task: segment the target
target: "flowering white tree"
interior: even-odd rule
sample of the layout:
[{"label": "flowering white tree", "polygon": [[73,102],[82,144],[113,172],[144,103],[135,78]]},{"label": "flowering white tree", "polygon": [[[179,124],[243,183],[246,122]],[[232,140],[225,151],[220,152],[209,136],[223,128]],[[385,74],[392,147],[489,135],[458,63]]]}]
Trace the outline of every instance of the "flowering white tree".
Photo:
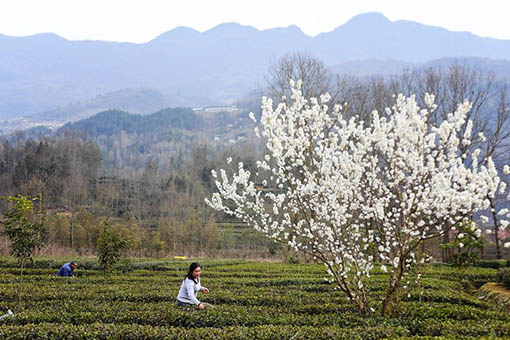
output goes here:
[{"label": "flowering white tree", "polygon": [[[256,127],[256,134],[266,138],[268,152],[263,160],[257,163],[257,172],[252,174],[240,163],[237,171],[229,175],[223,168],[219,175],[213,171],[218,191],[205,201],[215,209],[237,217],[274,239],[286,242],[294,248],[311,254],[326,266],[330,278],[357,306],[361,314],[369,313],[369,292],[365,283],[377,260],[383,261],[381,269],[390,273],[388,285],[382,304],[382,312],[386,313],[405,275],[416,262],[416,249],[425,240],[439,236],[474,213],[488,207],[487,196],[492,197],[500,187],[500,179],[491,159],[486,167],[478,165],[479,150],[472,153],[472,167],[465,166],[466,155],[459,152],[459,146],[472,142],[469,127],[461,137],[459,132],[470,109],[470,103],[462,103],[438,128],[427,125],[427,115],[436,108],[433,95],[426,95],[427,108],[419,109],[414,97],[397,96],[395,105],[383,113],[373,112],[371,122],[360,121],[357,117],[347,119],[342,115],[342,106],[328,107],[329,94],[307,100],[301,93],[301,82],[291,83],[292,93],[290,106],[284,100],[274,109],[271,99],[262,98],[261,132]],[[266,189],[261,191],[255,183],[261,183]]]}]

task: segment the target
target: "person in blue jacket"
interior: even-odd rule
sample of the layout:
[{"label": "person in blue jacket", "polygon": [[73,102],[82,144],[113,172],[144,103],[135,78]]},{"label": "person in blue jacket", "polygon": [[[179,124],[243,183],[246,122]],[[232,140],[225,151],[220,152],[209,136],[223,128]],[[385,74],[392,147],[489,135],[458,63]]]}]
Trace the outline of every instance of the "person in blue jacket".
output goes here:
[{"label": "person in blue jacket", "polygon": [[73,277],[74,275],[73,271],[77,268],[77,264],[75,261],[71,261],[71,262],[64,264],[57,273],[56,275],[59,276],[64,276]]}]

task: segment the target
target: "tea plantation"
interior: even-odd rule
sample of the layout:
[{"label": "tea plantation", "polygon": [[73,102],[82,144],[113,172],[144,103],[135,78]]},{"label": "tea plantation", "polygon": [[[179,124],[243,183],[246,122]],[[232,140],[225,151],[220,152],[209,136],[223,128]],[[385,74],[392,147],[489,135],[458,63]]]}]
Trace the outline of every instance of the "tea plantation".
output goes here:
[{"label": "tea plantation", "polygon": [[[203,260],[202,284],[210,289],[210,295],[199,294],[200,300],[215,305],[214,309],[202,311],[176,306],[175,298],[189,262],[165,260],[137,260],[114,275],[106,282],[93,259],[80,260],[79,279],[58,278],[54,275],[62,261],[40,258],[21,276],[15,262],[4,257],[0,263],[0,315],[12,310],[14,315],[0,319],[0,339],[295,339],[431,339],[510,338],[510,310],[474,293],[473,289],[496,279],[497,270],[490,268],[471,268],[462,272],[446,266],[427,266],[418,287],[409,295],[404,295],[398,316],[384,318],[378,313],[369,317],[360,317],[344,295],[323,279],[325,273],[322,266],[309,264],[294,265],[277,263],[262,263],[239,260]],[[382,294],[385,284],[385,274],[375,272],[371,280],[372,289]]]}]

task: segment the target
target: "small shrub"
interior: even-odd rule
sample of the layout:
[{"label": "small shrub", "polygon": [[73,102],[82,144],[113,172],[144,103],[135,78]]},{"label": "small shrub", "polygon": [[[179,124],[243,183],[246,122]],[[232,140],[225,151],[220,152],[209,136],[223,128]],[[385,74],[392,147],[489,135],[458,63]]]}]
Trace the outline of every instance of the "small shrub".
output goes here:
[{"label": "small shrub", "polygon": [[300,264],[301,262],[301,261],[298,256],[294,254],[290,254],[286,259],[285,262],[288,264]]},{"label": "small shrub", "polygon": [[43,236],[47,231],[43,223],[43,219],[39,217],[34,207],[34,200],[28,196],[19,195],[18,197],[10,196],[3,198],[14,206],[3,214],[3,220],[0,220],[0,224],[4,226],[3,230],[0,230],[0,235],[7,236],[11,244],[11,254],[16,258],[20,265],[22,271],[26,264],[33,262],[32,255],[36,249],[40,249],[44,245]]},{"label": "small shrub", "polygon": [[100,267],[102,269],[105,280],[114,266],[121,260],[122,256],[129,246],[129,241],[125,239],[117,232],[112,229],[106,220],[103,224],[102,231],[97,241],[98,258]]},{"label": "small shrub", "polygon": [[476,265],[480,260],[478,252],[483,246],[483,241],[480,236],[479,231],[475,223],[471,221],[466,221],[458,224],[457,227],[459,231],[454,240],[447,244],[442,245],[443,248],[458,249],[458,252],[452,255],[450,262],[453,266],[460,268],[464,268],[469,266]]}]

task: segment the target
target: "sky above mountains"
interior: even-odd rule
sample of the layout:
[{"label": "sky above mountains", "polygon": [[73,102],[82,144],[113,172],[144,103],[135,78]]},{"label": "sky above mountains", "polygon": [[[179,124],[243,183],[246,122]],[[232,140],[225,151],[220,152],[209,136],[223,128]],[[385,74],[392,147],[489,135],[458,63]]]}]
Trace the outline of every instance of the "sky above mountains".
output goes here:
[{"label": "sky above mountains", "polygon": [[[145,107],[151,110],[158,106],[195,106],[231,104],[263,88],[270,62],[289,52],[310,52],[337,73],[360,75],[398,73],[402,67],[410,65],[421,67],[426,63],[436,60],[443,64],[451,62],[448,58],[469,58],[468,63],[483,64],[506,77],[510,72],[510,40],[487,38],[464,32],[455,32],[436,26],[426,25],[410,20],[392,20],[380,13],[358,14],[329,32],[309,36],[298,25],[260,30],[252,26],[233,22],[219,24],[203,32],[191,27],[179,26],[153,37],[146,43],[127,43],[100,41],[76,41],[63,38],[53,33],[19,37],[0,34],[0,120],[42,113],[47,116],[58,117],[71,111],[78,111],[78,116],[96,110],[91,106],[105,108],[120,108],[143,112]],[[115,24],[116,17],[112,17],[109,32],[123,29]],[[143,30],[144,21],[132,23],[134,28]],[[89,24],[92,31],[101,23],[91,20]],[[95,98],[107,93],[106,98]],[[139,98],[133,103],[132,98]]]},{"label": "sky above mountains", "polygon": [[[444,58],[473,57],[494,60],[481,62],[493,64],[496,59],[505,64],[501,67],[506,72],[510,58],[510,41],[479,37],[470,33],[459,33],[410,21],[392,21],[379,13],[373,12],[356,16],[334,30],[311,37],[295,26],[262,30],[235,23],[220,24],[204,32],[180,26],[162,34],[144,44],[97,41],[71,41],[53,34],[39,34],[27,37],[11,37],[0,34],[0,119],[24,116],[55,109],[75,101],[81,101],[123,89],[146,89],[162,98],[156,103],[165,103],[169,106],[194,106],[230,104],[263,87],[270,62],[289,52],[308,51],[339,73],[361,74],[398,72],[398,68],[406,63],[422,63]],[[145,100],[153,110],[153,100],[143,93]],[[122,108],[133,108],[132,102]]]},{"label": "sky above mountains", "polygon": [[191,1],[169,0],[150,0],[146,1],[124,0],[82,0],[78,1],[60,0],[16,0],[18,1],[0,1],[0,33],[12,36],[23,36],[46,32],[52,32],[70,40],[102,40],[140,43],[150,41],[155,37],[178,26],[190,27],[202,32],[224,22],[236,22],[260,29],[264,29],[294,25],[299,26],[305,34],[312,36],[331,31],[343,24],[357,14],[376,11],[383,14],[392,21],[407,20],[419,22],[423,24],[442,27],[454,31],[468,31],[479,36],[510,40],[510,21],[506,19],[510,8],[510,1],[494,0],[434,0],[420,1],[398,0],[361,0],[355,1],[333,0],[316,0],[312,1],[292,0],[197,0]]}]

